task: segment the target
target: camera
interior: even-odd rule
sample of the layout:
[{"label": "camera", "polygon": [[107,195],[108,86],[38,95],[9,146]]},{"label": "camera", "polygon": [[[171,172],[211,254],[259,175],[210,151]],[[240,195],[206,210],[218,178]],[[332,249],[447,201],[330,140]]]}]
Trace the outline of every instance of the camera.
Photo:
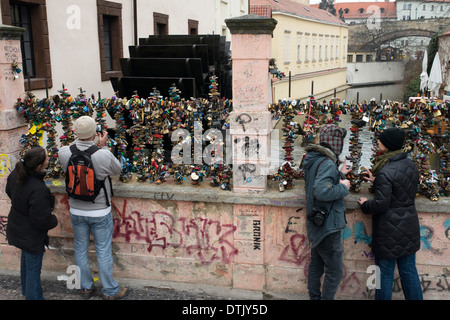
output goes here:
[{"label": "camera", "polygon": [[102,124],[97,124],[96,131],[98,133],[103,133],[104,128]]},{"label": "camera", "polygon": [[313,207],[313,211],[310,217],[311,222],[315,225],[313,226],[319,227],[323,226],[324,223],[329,213],[326,211],[322,209]]}]

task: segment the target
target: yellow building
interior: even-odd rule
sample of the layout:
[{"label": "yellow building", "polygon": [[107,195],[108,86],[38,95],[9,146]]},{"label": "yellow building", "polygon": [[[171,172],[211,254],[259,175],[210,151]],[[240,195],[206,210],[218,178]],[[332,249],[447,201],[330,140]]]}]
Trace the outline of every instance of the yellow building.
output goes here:
[{"label": "yellow building", "polygon": [[273,34],[272,55],[279,71],[285,74],[283,79],[274,78],[273,85],[273,102],[284,98],[303,99],[313,93],[316,99],[332,95],[335,88],[337,92],[347,89],[346,80],[348,33],[348,26],[337,17],[324,10],[312,7],[300,0],[250,0],[250,13],[272,17],[278,22]]}]

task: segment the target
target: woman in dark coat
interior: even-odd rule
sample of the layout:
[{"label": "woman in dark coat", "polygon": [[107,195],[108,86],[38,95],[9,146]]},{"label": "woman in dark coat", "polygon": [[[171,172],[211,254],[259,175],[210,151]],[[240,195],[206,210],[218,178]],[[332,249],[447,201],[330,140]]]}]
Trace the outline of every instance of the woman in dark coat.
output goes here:
[{"label": "woman in dark coat", "polygon": [[42,171],[47,168],[49,160],[45,148],[37,147],[27,151],[22,159],[18,161],[14,169],[8,177],[5,191],[11,200],[11,206],[6,229],[6,236],[9,244],[21,249],[21,274],[22,294],[29,300],[43,300],[42,288],[40,278],[43,256],[45,250],[45,246],[48,246],[49,239],[47,233],[51,229],[57,227],[57,221],[56,216],[51,213],[54,206],[54,199],[44,181],[45,172]]},{"label": "woman in dark coat", "polygon": [[420,248],[420,227],[415,204],[415,198],[419,180],[419,173],[415,164],[405,154],[402,149],[405,137],[405,132],[398,128],[388,128],[381,133],[378,141],[378,145],[381,155],[377,157],[367,180],[373,182],[374,192],[374,200],[368,200],[362,196],[358,201],[364,214],[373,214],[372,251],[375,257],[375,262],[380,271],[379,278],[380,288],[376,289],[375,300],[390,300],[392,296],[394,270],[397,263],[405,299],[412,300],[423,300],[420,281],[416,267],[415,254]]}]

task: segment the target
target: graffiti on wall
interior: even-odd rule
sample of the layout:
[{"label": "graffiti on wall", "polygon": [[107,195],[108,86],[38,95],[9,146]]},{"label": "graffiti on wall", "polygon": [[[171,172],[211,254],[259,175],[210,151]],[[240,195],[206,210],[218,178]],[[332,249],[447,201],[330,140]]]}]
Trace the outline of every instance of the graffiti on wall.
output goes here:
[{"label": "graffiti on wall", "polygon": [[[431,276],[428,274],[419,274],[420,282],[423,294],[436,292],[439,293],[446,292],[450,292],[450,285],[447,277],[444,273],[440,276]],[[401,279],[399,275],[394,275],[393,286],[393,293],[402,293]],[[374,299],[375,295],[375,289],[369,289],[367,287],[363,294],[364,297],[370,299]]]},{"label": "graffiti on wall", "polygon": [[[304,276],[307,277],[308,275],[308,269],[311,258],[310,246],[305,235],[297,233],[290,236],[290,243],[284,247],[280,256],[279,260],[292,263],[299,267],[302,267],[304,271]],[[348,270],[344,263],[344,272],[343,277],[341,283],[340,291],[344,291],[348,293],[351,291],[356,291],[351,293],[351,295],[361,295],[362,293],[361,281],[357,276],[356,272]]]},{"label": "graffiti on wall", "polygon": [[173,214],[163,211],[151,211],[144,213],[128,210],[127,200],[125,198],[121,209],[115,202],[111,203],[118,214],[114,219],[114,227],[113,238],[116,240],[123,240],[128,243],[144,243],[147,252],[150,253],[156,248],[160,248],[163,250],[170,247],[184,250],[187,255],[197,258],[204,264],[209,264],[216,261],[227,263],[231,262],[234,255],[238,254],[238,250],[233,243],[233,235],[237,228],[231,224],[224,224],[217,220],[204,217],[188,218],[182,217],[176,218]]},{"label": "graffiti on wall", "polygon": [[[430,251],[432,253],[436,255],[443,255],[444,247],[439,248],[434,245],[435,238],[440,238],[442,235],[440,231],[443,230],[444,235],[446,240],[450,240],[450,218],[447,218],[443,223],[443,225],[433,225],[433,227],[423,224],[420,225],[420,231],[421,249],[426,251]],[[436,234],[435,228],[439,229]],[[436,241],[439,243],[440,241]]]},{"label": "graffiti on wall", "polygon": [[446,219],[446,220],[444,224],[445,230],[445,234],[447,239],[450,240],[450,218]]},{"label": "graffiti on wall", "polygon": [[[353,229],[348,226],[343,230],[342,234],[343,240],[348,240],[353,237],[354,239],[354,243],[361,243],[366,244],[370,247],[372,240],[372,236],[367,234],[366,228],[363,221],[354,222]],[[429,226],[425,224],[420,224],[420,231],[421,249],[426,251],[430,251],[434,254],[442,255],[442,248],[433,248],[433,240],[436,236],[434,228]],[[444,223],[444,228],[445,238],[450,240],[450,219],[446,219]],[[364,251],[366,257],[373,257],[366,251]]]},{"label": "graffiti on wall", "polygon": [[0,216],[0,234],[6,237],[6,227],[8,219],[8,217],[4,216]]},{"label": "graffiti on wall", "polygon": [[[423,293],[426,293],[430,291],[434,291],[441,292],[445,291],[450,292],[450,287],[449,282],[445,273],[440,276],[435,277],[428,274],[421,274],[419,275]],[[394,278],[394,291],[401,291],[401,281],[400,277]]]},{"label": "graffiti on wall", "polygon": [[[4,192],[6,183],[6,174],[10,172],[8,155],[4,154],[0,154],[0,188],[2,193]],[[6,227],[8,219],[8,217],[4,216],[0,216],[0,235],[6,237]]]},{"label": "graffiti on wall", "polygon": [[307,274],[307,267],[311,259],[310,248],[307,240],[305,235],[297,233],[290,236],[290,243],[284,247],[280,256],[279,260],[295,264],[296,266],[305,268],[305,277]]},{"label": "graffiti on wall", "polygon": [[7,177],[11,171],[10,160],[7,154],[0,154],[0,195],[3,199],[6,195],[5,190],[7,181]]},{"label": "graffiti on wall", "polygon": [[261,220],[253,220],[253,250],[261,250]]},{"label": "graffiti on wall", "polygon": [[[301,217],[290,217],[287,221],[286,226],[283,230],[285,234],[291,234],[289,238],[289,243],[284,246],[279,257],[280,261],[291,263],[304,270],[304,276],[307,277],[308,273],[308,267],[311,259],[310,246],[306,235],[297,228],[292,227],[303,222]],[[342,231],[342,237],[345,242],[350,241],[356,244],[366,245],[368,247],[363,249],[360,256],[369,261],[374,261],[374,256],[370,248],[372,240],[372,236],[368,234],[367,229],[363,221],[356,221],[352,224],[350,224]],[[349,271],[344,262],[344,273],[340,288],[340,292],[349,295],[363,296],[366,298],[373,298],[376,290],[367,288],[366,283],[355,271]],[[442,274],[433,275],[427,274],[419,274],[423,293],[438,292],[450,292],[450,287],[448,277],[450,270],[444,268]],[[443,255],[444,249],[433,247],[433,241],[436,237],[434,229],[424,224],[421,224],[421,251],[426,252],[430,252],[439,256]],[[401,285],[401,280],[398,274],[394,277],[394,286],[393,293],[402,292]],[[444,226],[445,239],[449,240],[450,219],[445,219]],[[358,251],[361,247],[355,248]],[[438,236],[442,239],[442,234]],[[442,243],[438,239],[437,243]]]},{"label": "graffiti on wall", "polygon": [[431,243],[434,236],[434,229],[430,227],[425,225],[421,225],[420,228],[420,234],[421,246],[423,250],[429,250],[433,252],[435,254],[443,254],[437,249],[433,248]]},{"label": "graffiti on wall", "polygon": [[5,154],[0,154],[0,178],[4,177],[6,173],[10,171],[9,168],[9,160],[7,155]]}]

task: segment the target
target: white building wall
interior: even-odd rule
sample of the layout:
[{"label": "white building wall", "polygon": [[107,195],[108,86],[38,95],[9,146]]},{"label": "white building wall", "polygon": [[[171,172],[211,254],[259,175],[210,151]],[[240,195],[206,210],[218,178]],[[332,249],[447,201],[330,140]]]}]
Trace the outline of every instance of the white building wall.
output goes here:
[{"label": "white building wall", "polygon": [[[103,97],[110,96],[114,93],[110,81],[101,81],[101,75],[97,17],[97,6],[95,0],[79,0],[73,1],[47,0],[46,5],[53,87],[49,89],[49,96],[57,94],[63,84],[73,96],[77,95],[81,86],[87,95],[101,93]],[[248,14],[248,0],[191,0],[187,1],[173,0],[156,1],[152,0],[137,0],[138,38],[144,38],[154,34],[153,12],[169,15],[169,34],[188,34],[188,19],[198,20],[198,34],[222,34],[222,27],[226,26],[224,21],[229,18]],[[108,0],[108,1],[122,4],[122,21],[123,57],[129,57],[128,47],[135,45],[134,32],[134,9],[132,0]],[[45,90],[34,90],[35,95],[40,98],[45,96]],[[228,41],[231,39],[228,28],[224,31]]]},{"label": "white building wall", "polygon": [[226,37],[226,41],[231,41],[231,35],[229,30],[226,25],[225,20],[233,17],[237,17],[248,14],[249,0],[201,0],[204,2],[210,2],[215,4],[215,25],[214,34],[219,34]]},{"label": "white building wall", "polygon": [[[153,12],[169,15],[169,34],[188,34],[188,19],[199,21],[198,30],[199,34],[213,34],[215,27],[215,18],[213,14],[215,7],[213,1],[195,0],[184,1],[174,0],[155,1],[151,0],[138,0],[138,36],[143,38],[154,34],[153,19]],[[129,0],[116,0],[116,2],[129,3],[133,2]],[[133,29],[133,22],[131,19],[129,28]]]},{"label": "white building wall", "polygon": [[[48,21],[50,53],[53,87],[49,89],[49,95],[55,95],[61,89],[63,83],[72,96],[76,96],[80,87],[89,95],[93,93],[97,96],[97,92],[102,92],[102,96],[114,94],[110,81],[101,81],[101,75],[97,17],[96,2],[91,0],[77,0],[75,7],[70,7],[68,2],[57,0],[47,0],[47,13]],[[128,48],[133,42],[132,1],[123,1],[122,5],[123,45],[124,57],[128,57]],[[37,90],[33,93],[40,98],[45,97],[45,90]],[[79,25],[75,22],[79,11]]]},{"label": "white building wall", "polygon": [[415,0],[409,1],[408,0],[404,1],[401,0],[396,2],[397,12],[397,20],[406,20],[427,19],[439,17],[449,17],[450,13],[450,2],[428,1],[419,1]]},{"label": "white building wall", "polygon": [[441,66],[443,84],[442,87],[444,96],[443,101],[450,100],[450,33],[445,33],[439,37],[439,47],[438,49]]},{"label": "white building wall", "polygon": [[381,62],[377,62],[347,63],[347,84],[352,85],[358,85],[379,84],[389,82],[398,82],[403,81],[405,68],[405,61],[383,61]]}]

